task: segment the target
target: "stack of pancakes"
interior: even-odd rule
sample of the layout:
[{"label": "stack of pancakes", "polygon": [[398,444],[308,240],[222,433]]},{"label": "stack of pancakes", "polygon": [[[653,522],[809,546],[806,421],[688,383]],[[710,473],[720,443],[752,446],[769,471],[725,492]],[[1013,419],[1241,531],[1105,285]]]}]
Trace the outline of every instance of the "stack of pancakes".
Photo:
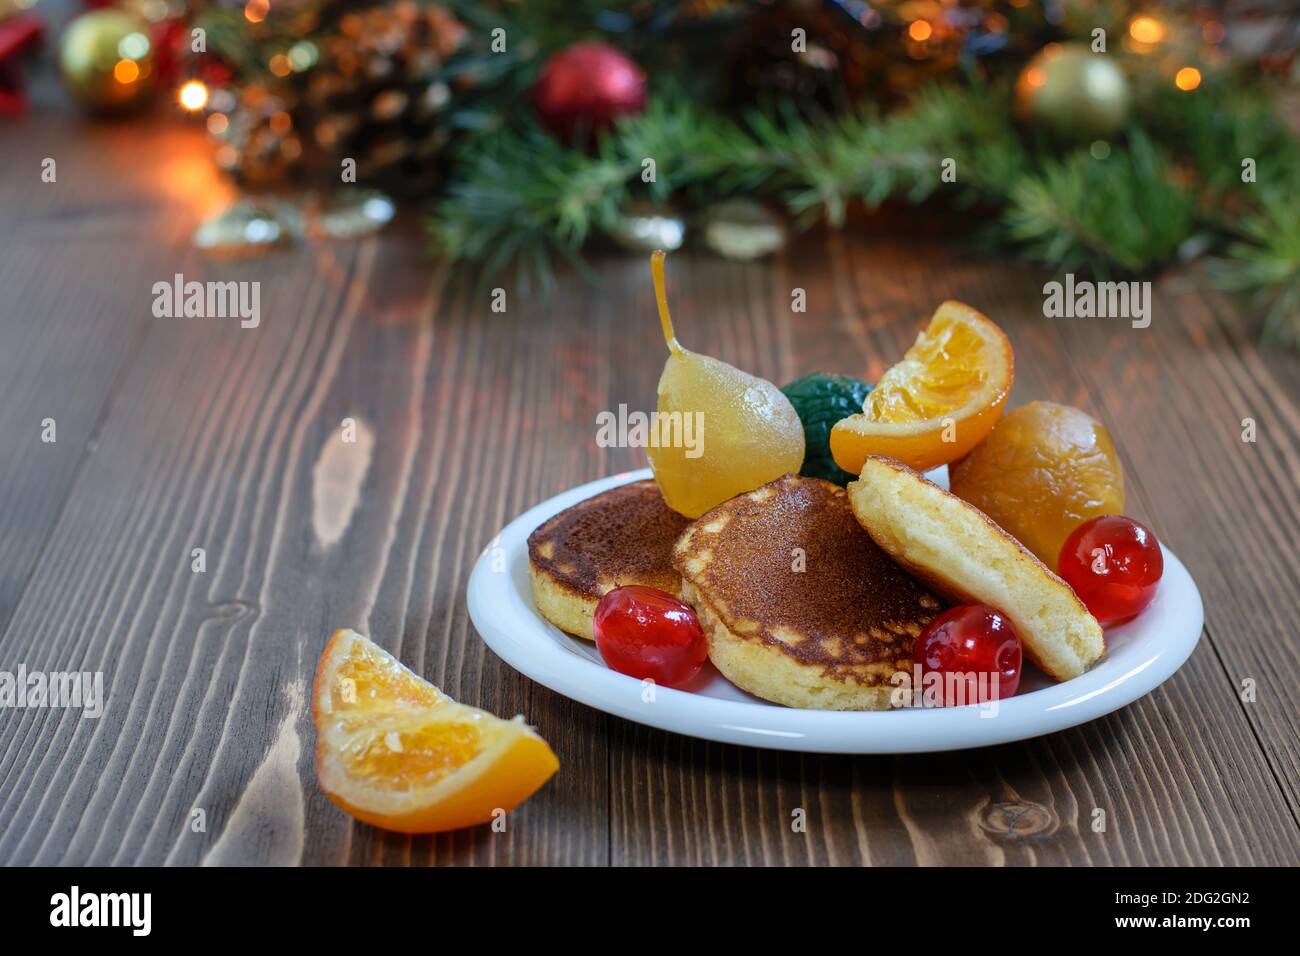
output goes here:
[{"label": "stack of pancakes", "polygon": [[1011,618],[1031,659],[1058,680],[1077,675],[1101,655],[1101,630],[1065,584],[977,510],[895,462],[873,458],[847,491],[823,480],[789,475],[725,502],[692,522],[667,508],[653,480],[633,482],[592,497],[544,522],[528,539],[534,600],[542,615],[566,632],[591,640],[595,606],[607,591],[625,584],[648,585],[676,595],[693,606],[708,638],[710,660],[725,677],[750,694],[791,707],[839,710],[882,710],[896,705],[902,674],[911,680],[914,641],[947,601],[990,603]]}]

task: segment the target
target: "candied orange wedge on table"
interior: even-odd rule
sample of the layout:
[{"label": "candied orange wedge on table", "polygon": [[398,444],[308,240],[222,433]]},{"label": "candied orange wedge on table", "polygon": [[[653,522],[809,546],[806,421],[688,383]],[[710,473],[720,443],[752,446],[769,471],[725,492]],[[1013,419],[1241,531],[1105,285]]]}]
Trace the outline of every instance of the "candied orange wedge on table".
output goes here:
[{"label": "candied orange wedge on table", "polygon": [[997,325],[974,309],[959,302],[947,301],[940,305],[926,328],[900,361],[885,372],[865,400],[862,413],[846,417],[833,426],[829,442],[832,454],[839,467],[857,476],[870,455],[888,456],[922,472],[960,459],[987,435],[999,418],[1013,384],[1013,353],[1009,340]]},{"label": "candied orange wedge on table", "polygon": [[349,629],[334,632],[318,663],[313,690],[313,717],[317,734],[317,775],[321,788],[337,805],[356,818],[380,828],[409,833],[441,832],[491,821],[496,811],[511,811],[540,788],[558,770],[558,760],[547,743],[521,719],[505,720],[473,707],[457,703],[365,637]]}]

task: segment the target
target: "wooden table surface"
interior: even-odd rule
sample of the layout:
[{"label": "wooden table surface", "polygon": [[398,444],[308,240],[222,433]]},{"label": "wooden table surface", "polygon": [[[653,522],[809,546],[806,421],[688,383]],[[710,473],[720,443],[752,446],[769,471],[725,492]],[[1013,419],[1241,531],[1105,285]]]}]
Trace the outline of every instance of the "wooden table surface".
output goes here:
[{"label": "wooden table surface", "polygon": [[[645,258],[612,256],[599,262],[597,283],[566,277],[548,301],[510,289],[503,315],[468,275],[426,258],[414,219],[361,242],[299,246],[253,259],[213,260],[192,249],[188,235],[205,214],[230,200],[197,127],[162,118],[103,125],[44,108],[0,127],[0,383],[0,670],[103,670],[109,700],[100,720],[57,709],[0,710],[0,862],[67,864],[1215,864],[1298,863],[1300,800],[1300,554],[1300,357],[1264,351],[1193,274],[1158,282],[1151,328],[1136,331],[1121,321],[1043,319],[1042,272],[898,234],[809,235],[760,265],[681,253],[670,260],[670,290],[681,335],[690,345],[781,383],[814,368],[874,377],[901,352],[939,300],[954,296],[980,308],[1006,328],[1018,354],[1014,405],[1039,397],[1078,405],[1105,420],[1116,439],[1129,481],[1128,512],[1150,524],[1187,565],[1205,597],[1206,633],[1186,666],[1153,694],[1103,720],[1036,740],[959,754],[851,758],[769,752],[709,743],[641,727],[562,698],[513,671],[483,645],[466,615],[465,586],[471,563],[500,527],[522,510],[570,486],[643,464],[641,452],[595,446],[598,410],[651,407],[662,351]],[[485,828],[414,840],[353,823],[316,788],[308,693],[318,654],[331,630],[344,625],[360,629],[459,700],[534,723],[560,756],[562,771],[496,834]],[[261,281],[262,323],[152,317],[152,284],[185,278]],[[58,183],[40,182],[42,158],[57,159]],[[807,313],[790,311],[792,288],[807,289]],[[343,419],[356,419],[359,441],[340,442]],[[57,442],[41,442],[42,420],[55,419]],[[1244,418],[1256,421],[1257,441],[1242,442]],[[193,572],[191,550],[202,547],[207,571]],[[806,833],[790,828],[794,809],[806,811]],[[1107,812],[1104,833],[1091,828],[1096,808]]]}]

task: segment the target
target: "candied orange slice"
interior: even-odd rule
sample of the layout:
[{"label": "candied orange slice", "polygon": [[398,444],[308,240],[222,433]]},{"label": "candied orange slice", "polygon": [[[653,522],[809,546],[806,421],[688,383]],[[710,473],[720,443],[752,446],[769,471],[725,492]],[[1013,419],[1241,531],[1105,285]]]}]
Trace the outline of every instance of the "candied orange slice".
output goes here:
[{"label": "candied orange slice", "polygon": [[385,829],[409,833],[439,832],[488,822],[501,812],[509,812],[538,790],[558,769],[558,760],[546,742],[519,717],[506,721],[479,709],[455,702],[365,637],[347,629],[334,632],[318,663],[313,690],[313,717],[317,733],[316,763],[319,784],[330,799],[355,818]]},{"label": "candied orange slice", "polygon": [[955,301],[945,301],[901,361],[887,370],[867,397],[861,414],[851,415],[833,425],[829,447],[838,466],[857,475],[869,455],[884,455],[922,471],[952,462],[966,454],[993,428],[1011,391],[1013,380],[1013,352],[1008,338],[996,324],[971,307]]}]

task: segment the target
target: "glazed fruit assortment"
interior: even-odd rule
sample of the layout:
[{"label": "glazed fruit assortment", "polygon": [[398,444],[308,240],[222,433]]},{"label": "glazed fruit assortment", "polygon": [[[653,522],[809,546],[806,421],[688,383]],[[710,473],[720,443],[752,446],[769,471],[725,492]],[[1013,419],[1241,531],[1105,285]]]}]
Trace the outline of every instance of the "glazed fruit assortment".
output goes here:
[{"label": "glazed fruit assortment", "polygon": [[[672,552],[645,544],[635,568],[619,552],[608,553],[598,574],[567,578],[555,568],[591,550],[581,535],[535,534],[529,542],[534,591],[541,614],[576,635],[587,620],[606,665],[636,678],[676,687],[693,680],[706,659],[741,688],[772,701],[848,709],[885,708],[881,674],[904,668],[900,646],[921,675],[993,678],[965,698],[944,694],[942,704],[978,703],[1015,695],[1025,661],[1060,681],[1081,674],[1105,652],[1100,624],[1112,625],[1140,613],[1154,596],[1162,571],[1160,546],[1149,529],[1123,516],[1124,475],[1108,430],[1085,411],[1037,400],[1004,413],[1014,382],[1014,352],[998,325],[966,304],[944,301],[908,351],[872,385],[844,375],[812,372],[782,389],[714,358],[687,351],[676,340],[665,294],[663,255],[655,253],[651,272],[668,355],[658,387],[658,412],[701,416],[708,427],[703,453],[692,459],[679,448],[650,448],[655,483],[668,509],[696,522],[682,531]],[[878,560],[892,561],[904,579],[855,594],[856,607],[836,607],[847,591],[828,569],[857,565],[879,582]],[[794,542],[805,544],[811,566],[784,571],[771,557]],[[620,510],[605,508],[598,538],[620,535]],[[916,473],[948,465],[950,494]],[[904,608],[901,588],[927,602]],[[583,505],[599,509],[601,495]]]},{"label": "glazed fruit assortment", "polygon": [[[615,486],[543,521],[527,538],[533,602],[542,618],[595,646],[607,667],[648,684],[687,688],[708,666],[751,695],[791,707],[881,711],[903,706],[985,706],[1015,696],[1030,666],[1060,682],[1082,674],[1106,653],[1103,629],[1140,615],[1155,597],[1163,571],[1162,549],[1150,529],[1124,515],[1123,470],[1107,428],[1080,409],[1038,400],[1004,413],[1014,382],[1013,346],[999,326],[966,304],[944,301],[907,351],[874,384],[819,370],[781,387],[678,343],[668,309],[662,253],[654,253],[651,275],[668,356],[659,380],[656,412],[669,429],[699,421],[701,443],[654,441],[647,450],[654,478]],[[359,820],[403,832],[432,832],[484,822],[526,800],[559,766],[547,743],[519,718],[509,721],[453,701],[364,637],[340,630],[320,657],[313,695],[319,783],[328,797]],[[920,474],[947,465],[950,492]],[[898,695],[937,678],[935,697]]]}]

